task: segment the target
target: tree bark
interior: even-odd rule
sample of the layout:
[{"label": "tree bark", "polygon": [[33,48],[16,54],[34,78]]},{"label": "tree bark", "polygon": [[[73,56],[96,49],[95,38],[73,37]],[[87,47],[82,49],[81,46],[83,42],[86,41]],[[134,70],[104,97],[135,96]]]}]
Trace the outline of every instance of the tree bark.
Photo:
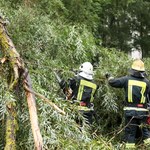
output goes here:
[{"label": "tree bark", "polygon": [[7,113],[8,112],[6,120],[6,142],[5,149],[3,150],[16,150],[16,145],[15,141],[16,137],[16,133],[18,126],[16,118],[17,114],[16,113],[16,109],[15,111],[16,106],[15,102],[11,102],[10,104],[7,104],[7,111],[8,109]]},{"label": "tree bark", "polygon": [[[42,137],[40,133],[40,130],[38,124],[38,119],[36,105],[35,99],[35,95],[32,93],[26,90],[27,102],[28,104],[30,117],[31,125],[32,130],[35,142],[35,149],[38,150],[42,150],[42,145],[43,145],[42,141]],[[31,91],[32,89],[32,85],[30,76],[27,70],[28,69],[25,69],[24,76],[25,77],[24,80],[24,87],[27,86]]]}]

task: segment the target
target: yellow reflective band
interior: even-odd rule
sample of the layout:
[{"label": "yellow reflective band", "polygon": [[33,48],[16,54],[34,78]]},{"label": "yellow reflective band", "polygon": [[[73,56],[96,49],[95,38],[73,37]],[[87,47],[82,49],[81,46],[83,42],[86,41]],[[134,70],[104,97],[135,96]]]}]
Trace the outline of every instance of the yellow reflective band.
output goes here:
[{"label": "yellow reflective band", "polygon": [[145,104],[143,103],[145,103],[145,98],[144,94],[146,87],[146,83],[145,82],[145,87],[143,89],[142,87],[141,93],[142,97],[141,98],[141,103]]},{"label": "yellow reflective band", "polygon": [[91,98],[90,101],[92,102],[94,98],[93,97],[94,94],[97,87],[97,85],[91,82],[84,80],[80,80],[80,83],[78,91],[77,100],[81,100],[82,99],[83,89],[84,91],[84,86],[86,86],[92,88]]},{"label": "yellow reflective band", "polygon": [[92,89],[96,89],[97,87],[97,85],[91,82],[85,80],[81,80],[80,83],[80,85],[86,86],[92,88]]},{"label": "yellow reflective band", "polygon": [[130,81],[129,79],[128,88],[128,102],[132,102],[132,86],[130,85]]},{"label": "yellow reflective band", "polygon": [[126,149],[135,149],[136,147],[135,148],[135,143],[126,143],[125,146]]},{"label": "yellow reflective band", "polygon": [[93,109],[94,108],[90,108],[83,106],[78,106],[78,110],[88,111],[92,111]]},{"label": "yellow reflective band", "polygon": [[132,92],[133,86],[136,86],[141,87],[141,99],[140,103],[145,103],[145,98],[144,93],[146,89],[146,83],[141,81],[129,80],[128,83],[128,102],[133,102],[132,97]]},{"label": "yellow reflective band", "polygon": [[95,92],[95,89],[92,89],[92,92],[90,102],[93,102],[94,97],[93,96]]},{"label": "yellow reflective band", "polygon": [[83,85],[80,85],[78,91],[77,100],[81,100],[84,87]]},{"label": "yellow reflective band", "polygon": [[143,111],[149,111],[147,109],[143,108],[131,107],[124,107],[123,111],[124,110],[130,110]]}]

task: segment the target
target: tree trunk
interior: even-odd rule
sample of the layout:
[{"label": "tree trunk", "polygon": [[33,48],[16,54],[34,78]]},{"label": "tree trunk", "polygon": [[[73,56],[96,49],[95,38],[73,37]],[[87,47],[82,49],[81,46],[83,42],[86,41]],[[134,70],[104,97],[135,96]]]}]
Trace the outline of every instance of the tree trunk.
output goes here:
[{"label": "tree trunk", "polygon": [[[14,90],[14,87],[18,84],[18,80],[22,74],[22,72],[25,72],[24,64],[20,57],[20,56],[16,50],[16,49],[6,30],[5,25],[6,25],[4,20],[0,15],[0,44],[3,50],[4,58],[7,58],[1,60],[5,60],[0,62],[4,63],[6,59],[7,60],[9,61],[10,65],[14,72],[14,75],[12,75],[12,79],[10,83],[9,88],[10,90]],[[43,145],[42,138],[38,124],[37,110],[36,109],[35,98],[33,94],[27,91],[26,90],[26,94],[29,110],[30,118],[33,135],[35,144],[35,149],[38,150],[42,150]],[[15,114],[16,114],[14,110],[15,110],[15,106],[11,103],[8,108],[10,108],[10,112],[7,116],[6,138],[6,143],[5,150],[11,150],[12,147],[15,147],[15,143],[16,131],[13,126],[14,122]],[[31,88],[31,83],[29,74],[28,74],[25,79],[27,85]]]},{"label": "tree trunk", "polygon": [[[34,94],[26,90],[27,102],[28,104],[30,117],[31,125],[32,130],[35,142],[35,149],[38,150],[42,150],[42,137],[40,133],[40,130],[38,124],[38,120],[36,107],[35,96]],[[25,73],[24,71],[24,78],[25,76],[24,82],[24,86],[28,86],[29,89],[32,90],[32,85],[30,75],[28,73],[27,68]]]},{"label": "tree trunk", "polygon": [[16,114],[17,116],[15,108],[16,104],[13,102],[9,103],[11,104],[7,104],[7,111],[8,109],[7,113],[8,112],[6,120],[6,140],[5,149],[3,150],[16,150],[16,145],[15,141],[16,137],[16,133],[18,126],[16,118]]}]

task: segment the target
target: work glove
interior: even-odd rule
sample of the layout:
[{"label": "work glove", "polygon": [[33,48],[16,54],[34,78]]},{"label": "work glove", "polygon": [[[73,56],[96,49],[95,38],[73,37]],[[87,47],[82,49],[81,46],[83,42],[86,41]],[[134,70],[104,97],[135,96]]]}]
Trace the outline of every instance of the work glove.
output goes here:
[{"label": "work glove", "polygon": [[60,88],[63,89],[65,88],[66,84],[65,80],[61,80],[61,82],[59,84]]},{"label": "work glove", "polygon": [[106,79],[108,79],[111,75],[108,73],[105,74]]}]

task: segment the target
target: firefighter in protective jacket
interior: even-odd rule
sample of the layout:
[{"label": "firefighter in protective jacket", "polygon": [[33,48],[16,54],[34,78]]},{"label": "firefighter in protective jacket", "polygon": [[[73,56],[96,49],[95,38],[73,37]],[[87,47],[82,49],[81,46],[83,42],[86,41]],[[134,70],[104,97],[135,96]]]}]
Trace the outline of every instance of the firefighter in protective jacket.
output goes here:
[{"label": "firefighter in protective jacket", "polygon": [[[91,124],[92,123],[93,109],[93,101],[95,93],[97,89],[97,85],[93,82],[93,67],[91,63],[89,62],[85,62],[79,67],[79,71],[77,75],[73,78],[69,79],[69,98],[67,99],[70,99],[74,101],[77,101],[79,105],[78,104],[78,109],[81,113],[86,118],[87,122],[87,123]],[[65,92],[65,85],[63,81],[60,85],[64,92]]]},{"label": "firefighter in protective jacket", "polygon": [[138,60],[134,60],[132,66],[130,70],[130,74],[127,76],[116,78],[110,77],[107,73],[106,78],[108,78],[108,82],[112,87],[119,88],[124,88],[125,92],[125,108],[124,106],[125,122],[126,127],[125,130],[125,146],[128,150],[129,149],[135,148],[135,138],[138,127],[141,125],[142,130],[142,134],[143,142],[148,145],[150,144],[150,133],[148,129],[146,127],[146,121],[148,116],[148,112],[147,105],[149,100],[150,88],[150,84],[148,80],[145,76],[146,76],[145,71],[144,63],[139,58]]}]

